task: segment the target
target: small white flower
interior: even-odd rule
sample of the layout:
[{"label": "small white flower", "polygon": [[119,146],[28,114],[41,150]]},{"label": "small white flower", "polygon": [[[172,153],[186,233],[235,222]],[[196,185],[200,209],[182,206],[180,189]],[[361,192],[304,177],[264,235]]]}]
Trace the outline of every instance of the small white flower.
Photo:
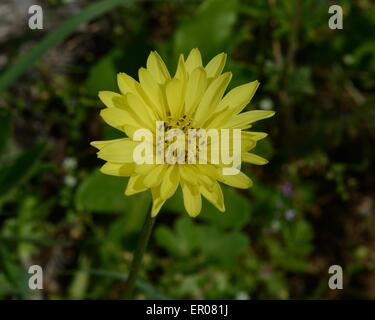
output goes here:
[{"label": "small white flower", "polygon": [[296,215],[295,210],[291,209],[287,209],[285,212],[285,218],[290,221],[293,220],[294,220],[294,219]]},{"label": "small white flower", "polygon": [[62,165],[65,170],[74,170],[77,166],[77,160],[75,158],[71,157],[66,157],[63,161]]},{"label": "small white flower", "polygon": [[75,177],[71,175],[68,175],[64,177],[64,184],[68,186],[69,187],[74,187],[76,185],[77,181],[76,177]]},{"label": "small white flower", "polygon": [[351,66],[349,65],[353,65],[354,61],[355,63],[354,57],[350,54],[345,54],[343,57],[343,61],[345,64]]},{"label": "small white flower", "polygon": [[266,98],[261,99],[259,103],[259,107],[264,110],[272,110],[274,108],[274,104],[272,100],[270,98],[266,97]]}]

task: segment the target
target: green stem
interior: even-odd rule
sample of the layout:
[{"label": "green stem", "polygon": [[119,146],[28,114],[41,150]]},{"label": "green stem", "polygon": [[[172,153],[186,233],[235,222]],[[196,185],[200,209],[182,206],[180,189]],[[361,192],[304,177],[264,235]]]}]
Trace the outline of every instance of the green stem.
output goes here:
[{"label": "green stem", "polygon": [[155,218],[152,218],[150,213],[148,212],[145,219],[141,232],[139,241],[136,249],[134,253],[133,259],[131,263],[129,275],[125,284],[126,285],[124,295],[126,299],[131,299],[133,294],[136,281],[139,271],[144,253],[145,253],[155,221]]}]

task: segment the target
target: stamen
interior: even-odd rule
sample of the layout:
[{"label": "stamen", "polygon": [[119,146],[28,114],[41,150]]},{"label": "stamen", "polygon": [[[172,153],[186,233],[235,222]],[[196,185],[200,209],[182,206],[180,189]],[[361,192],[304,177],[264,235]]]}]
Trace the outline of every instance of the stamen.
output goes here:
[{"label": "stamen", "polygon": [[[201,136],[200,129],[196,129],[195,128],[195,132],[189,132],[190,129],[194,129],[192,126],[193,120],[186,115],[181,116],[178,120],[169,115],[168,117],[168,121],[164,122],[164,129],[166,132],[171,131],[172,134],[175,129],[179,129],[183,131],[187,138],[186,140],[188,145],[196,144],[195,140]],[[199,149],[199,145],[204,145],[206,141],[201,141],[200,144],[195,147],[196,151],[195,154],[189,154],[188,152],[189,148],[186,148],[184,155],[177,154],[177,150],[173,151],[173,155],[177,158],[177,162],[182,159],[184,159],[185,163],[196,163],[196,159]],[[172,141],[168,141],[165,137],[164,141],[160,141],[160,143],[164,143],[165,150],[169,147]],[[172,155],[168,154],[167,157]]]}]

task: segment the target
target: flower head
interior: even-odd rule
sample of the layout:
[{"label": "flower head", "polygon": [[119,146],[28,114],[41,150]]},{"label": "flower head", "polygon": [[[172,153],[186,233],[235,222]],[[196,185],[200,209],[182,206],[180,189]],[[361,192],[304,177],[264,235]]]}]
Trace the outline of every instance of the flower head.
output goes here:
[{"label": "flower head", "polygon": [[[268,161],[248,151],[255,147],[257,141],[266,137],[266,132],[241,131],[251,128],[253,122],[273,116],[273,111],[258,110],[242,112],[249,103],[259,84],[257,80],[237,87],[224,94],[233,74],[229,72],[222,73],[226,60],[226,54],[222,53],[215,57],[204,67],[199,49],[192,49],[186,60],[181,54],[175,75],[171,76],[163,61],[156,51],[151,52],[147,60],[147,68],[139,68],[138,81],[124,73],[119,73],[117,78],[120,93],[105,91],[99,92],[99,97],[106,106],[101,112],[102,119],[111,126],[124,132],[124,138],[105,141],[95,141],[90,144],[99,149],[98,157],[106,161],[100,170],[105,174],[130,177],[125,194],[130,195],[150,189],[153,199],[152,216],[156,216],[162,206],[181,186],[185,209],[190,216],[195,217],[200,213],[202,204],[201,196],[205,198],[221,211],[225,211],[224,201],[220,183],[239,188],[249,188],[252,184],[251,179],[239,170],[241,161],[261,165]],[[147,130],[152,136],[152,141],[139,140],[139,130]],[[135,156],[141,149],[146,160],[143,164],[135,160]],[[184,146],[174,146],[178,139]],[[225,152],[233,154],[228,156]]]}]

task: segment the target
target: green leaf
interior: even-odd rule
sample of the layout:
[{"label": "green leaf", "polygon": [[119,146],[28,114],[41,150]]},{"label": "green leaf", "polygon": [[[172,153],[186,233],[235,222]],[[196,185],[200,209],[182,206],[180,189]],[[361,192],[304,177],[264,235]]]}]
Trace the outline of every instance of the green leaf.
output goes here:
[{"label": "green leaf", "polygon": [[120,48],[115,48],[110,51],[99,59],[91,68],[85,83],[87,89],[89,94],[96,96],[99,91],[109,90],[110,91],[118,91],[117,84],[117,72],[126,72],[127,74],[136,78],[138,74],[138,70],[139,66],[144,64],[147,59],[149,53],[153,48],[143,41],[138,39],[127,44],[126,49]]},{"label": "green leaf", "polygon": [[224,197],[226,211],[223,213],[218,210],[206,201],[204,205],[201,213],[198,218],[208,221],[213,224],[221,228],[226,229],[239,229],[245,226],[249,222],[251,213],[251,207],[248,199],[235,190],[228,187],[222,186]]},{"label": "green leaf", "polygon": [[14,292],[20,299],[30,299],[30,290],[27,285],[28,283],[28,273],[21,266],[18,260],[15,256],[13,250],[4,245],[0,246],[0,269],[6,281],[6,286],[10,287]]},{"label": "green leaf", "polygon": [[254,178],[253,179],[254,186],[249,190],[254,200],[252,208],[252,223],[260,225],[265,225],[270,224],[272,220],[276,217],[278,210],[278,206],[282,199],[282,195],[280,189],[270,185],[262,183],[263,182]]},{"label": "green leaf", "polygon": [[0,265],[2,272],[9,283],[15,286],[18,284],[18,280],[20,276],[20,270],[18,265],[15,260],[14,256],[12,253],[6,246],[2,245],[1,247],[0,245]]},{"label": "green leaf", "polygon": [[298,221],[289,227],[291,228],[283,228],[283,235],[289,252],[292,254],[303,257],[307,256],[310,252],[312,248],[311,242],[313,238],[313,230],[311,226],[308,222],[304,221]]},{"label": "green leaf", "polygon": [[88,77],[86,80],[86,87],[88,91],[91,95],[97,95],[99,91],[109,90],[110,91],[116,91],[117,86],[116,77],[117,71],[116,64],[116,60],[120,58],[123,54],[122,50],[118,49],[114,49],[106,55],[96,62],[90,70]]},{"label": "green leaf", "polygon": [[127,204],[127,208],[124,212],[123,216],[119,219],[118,219],[113,223],[108,231],[108,237],[111,241],[119,243],[122,247],[122,242],[123,236],[132,233],[139,233],[145,219],[146,214],[150,214],[151,196],[149,192],[144,192],[142,193],[136,194],[126,198]]},{"label": "green leaf", "polygon": [[80,210],[85,210],[97,213],[119,213],[124,214],[123,218],[117,221],[109,231],[108,237],[118,237],[115,235],[122,235],[139,230],[144,219],[145,213],[150,209],[151,197],[149,193],[145,192],[130,196],[125,196],[124,193],[128,180],[128,178],[105,175],[99,171],[95,171],[82,182],[77,191],[75,199],[76,207]]},{"label": "green leaf", "polygon": [[68,19],[57,28],[56,30],[49,32],[45,38],[25,55],[21,57],[17,60],[7,69],[4,72],[0,77],[0,94],[4,91],[20,76],[31,67],[36,60],[43,55],[46,51],[62,42],[82,24],[108,12],[117,6],[131,3],[134,1],[128,0],[104,0],[99,2],[98,2],[91,5],[78,14]]},{"label": "green leaf", "polygon": [[235,259],[246,251],[249,244],[248,239],[245,235],[237,231],[229,232],[225,232],[213,226],[202,226],[200,232],[200,238],[201,248],[209,260],[221,262],[223,264],[229,265],[237,262]]},{"label": "green leaf", "polygon": [[297,272],[305,272],[309,267],[309,255],[313,248],[312,244],[313,234],[313,230],[310,224],[303,220],[301,221],[297,221],[289,225],[284,226],[282,229],[283,240],[270,238],[265,239],[265,243],[268,251],[274,264],[286,270]]},{"label": "green leaf", "polygon": [[180,257],[190,257],[198,252],[204,255],[206,259],[212,262],[218,262],[226,265],[235,263],[237,257],[246,251],[248,246],[248,240],[246,236],[238,231],[226,232],[215,226],[200,225],[190,218],[184,217],[177,220],[174,230],[164,226],[160,226],[156,231],[156,239],[159,245],[175,256]]},{"label": "green leaf", "polygon": [[288,299],[289,297],[288,286],[288,282],[287,282],[283,273],[274,271],[269,271],[269,273],[266,273],[266,276],[263,276],[263,280],[265,283],[267,290],[271,295],[271,297],[273,297],[277,299]]},{"label": "green leaf", "polygon": [[95,171],[84,180],[79,187],[75,199],[77,208],[80,210],[84,210],[102,213],[115,213],[122,212],[130,208],[130,197],[125,197],[124,192],[128,178],[117,177],[106,175],[99,171]]},{"label": "green leaf", "polygon": [[168,251],[176,256],[187,256],[193,252],[196,248],[198,244],[198,231],[197,225],[192,222],[191,218],[185,217],[178,219],[175,225],[175,232],[171,231],[168,227],[160,226],[156,231],[156,239],[158,243]]},{"label": "green leaf", "polygon": [[175,34],[174,43],[174,50],[176,55],[182,52],[188,53],[192,48],[197,47],[207,56],[213,56],[222,51],[228,51],[228,46],[230,46],[232,35],[232,30],[237,19],[238,15],[238,5],[236,0],[206,0],[199,8],[194,18],[182,22],[178,27]]},{"label": "green leaf", "polygon": [[34,147],[24,152],[20,155],[13,161],[9,164],[3,165],[0,170],[0,195],[4,195],[29,175],[33,167],[39,159],[42,153],[44,148],[44,144],[39,144]]},{"label": "green leaf", "polygon": [[[249,221],[251,213],[251,207],[249,201],[241,194],[232,188],[222,185],[222,187],[226,209],[224,213],[219,211],[207,201],[203,202],[202,210],[197,219],[207,221],[223,229],[239,229],[246,225]],[[182,191],[179,188],[173,197],[167,201],[163,208],[168,211],[174,212],[185,215],[186,213],[183,203]]]}]

